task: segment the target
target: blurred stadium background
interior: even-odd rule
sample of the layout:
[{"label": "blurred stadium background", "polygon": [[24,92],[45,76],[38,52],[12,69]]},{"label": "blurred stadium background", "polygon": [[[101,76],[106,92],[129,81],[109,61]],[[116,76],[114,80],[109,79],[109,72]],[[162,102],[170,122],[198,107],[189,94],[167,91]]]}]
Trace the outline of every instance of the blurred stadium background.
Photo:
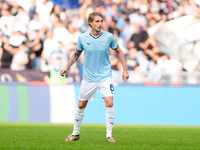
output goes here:
[{"label": "blurred stadium background", "polygon": [[[121,76],[121,67],[116,54],[113,50],[110,50],[110,58],[115,86],[115,96],[116,124],[191,125],[199,126],[200,106],[200,38],[200,0],[153,0],[0,0],[0,113],[0,122],[28,122],[73,123],[73,115],[78,99],[78,94],[82,77],[83,53],[77,62],[71,68],[65,79],[52,75],[57,70],[65,65],[75,50],[79,35],[84,32],[89,30],[87,23],[87,17],[90,12],[95,11],[99,11],[104,15],[105,19],[103,25],[103,29],[112,33],[115,37],[124,53],[130,74],[130,79],[126,82],[122,81]],[[83,123],[96,123],[100,124],[104,123],[104,103],[98,91],[95,102],[90,102]]]}]

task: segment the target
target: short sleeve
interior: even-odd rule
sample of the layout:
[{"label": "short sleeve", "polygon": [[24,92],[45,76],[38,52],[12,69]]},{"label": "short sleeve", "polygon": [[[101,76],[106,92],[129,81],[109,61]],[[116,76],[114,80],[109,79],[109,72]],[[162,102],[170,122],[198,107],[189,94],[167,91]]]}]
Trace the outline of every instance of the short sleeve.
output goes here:
[{"label": "short sleeve", "polygon": [[78,39],[77,49],[76,47],[77,51],[83,51],[83,47],[80,36]]},{"label": "short sleeve", "polygon": [[118,48],[118,44],[114,36],[112,34],[111,39],[110,47],[115,50]]}]

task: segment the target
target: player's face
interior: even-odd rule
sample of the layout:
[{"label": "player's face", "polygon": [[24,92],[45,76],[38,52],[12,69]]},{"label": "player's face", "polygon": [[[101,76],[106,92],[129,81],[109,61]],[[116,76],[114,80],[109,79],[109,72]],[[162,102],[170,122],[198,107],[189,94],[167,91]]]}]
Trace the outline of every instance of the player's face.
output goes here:
[{"label": "player's face", "polygon": [[94,16],[93,22],[90,23],[92,30],[95,30],[96,32],[100,32],[102,28],[103,20],[103,18],[99,16]]}]

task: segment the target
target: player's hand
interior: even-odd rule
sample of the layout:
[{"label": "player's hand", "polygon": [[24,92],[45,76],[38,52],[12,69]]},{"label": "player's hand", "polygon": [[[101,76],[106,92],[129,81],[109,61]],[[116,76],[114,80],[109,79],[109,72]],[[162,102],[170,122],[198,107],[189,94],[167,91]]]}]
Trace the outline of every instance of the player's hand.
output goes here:
[{"label": "player's hand", "polygon": [[130,78],[129,77],[128,71],[123,71],[122,75],[122,79],[125,81]]},{"label": "player's hand", "polygon": [[60,71],[60,75],[63,76],[64,76],[65,72],[66,74],[67,69],[65,68],[64,68]]}]

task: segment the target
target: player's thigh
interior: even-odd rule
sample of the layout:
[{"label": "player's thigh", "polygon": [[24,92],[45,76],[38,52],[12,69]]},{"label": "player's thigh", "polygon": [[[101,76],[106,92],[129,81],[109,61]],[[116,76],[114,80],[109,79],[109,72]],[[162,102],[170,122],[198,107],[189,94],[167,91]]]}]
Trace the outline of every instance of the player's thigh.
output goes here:
[{"label": "player's thigh", "polygon": [[90,100],[94,100],[96,93],[96,91],[98,87],[98,83],[96,82],[89,82],[82,80],[80,91],[79,96],[79,100],[84,101]]},{"label": "player's thigh", "polygon": [[113,97],[114,95],[114,89],[113,82],[112,78],[108,78],[110,79],[107,79],[103,81],[100,82],[99,87],[100,91],[102,95],[102,98],[107,97]]}]

